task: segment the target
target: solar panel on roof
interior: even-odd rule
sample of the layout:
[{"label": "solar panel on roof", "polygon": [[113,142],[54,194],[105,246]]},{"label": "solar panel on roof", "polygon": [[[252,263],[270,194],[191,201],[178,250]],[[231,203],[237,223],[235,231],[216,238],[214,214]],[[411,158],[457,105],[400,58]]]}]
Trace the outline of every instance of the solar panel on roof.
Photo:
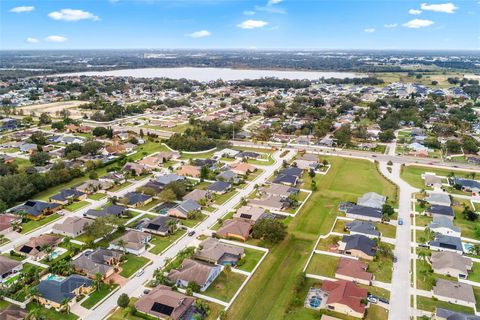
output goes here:
[{"label": "solar panel on roof", "polygon": [[246,214],[241,214],[240,217],[243,218],[247,219],[251,219],[252,215]]},{"label": "solar panel on roof", "polygon": [[165,305],[160,303],[154,302],[153,306],[152,306],[151,310],[169,316],[171,315],[174,309],[173,307]]}]

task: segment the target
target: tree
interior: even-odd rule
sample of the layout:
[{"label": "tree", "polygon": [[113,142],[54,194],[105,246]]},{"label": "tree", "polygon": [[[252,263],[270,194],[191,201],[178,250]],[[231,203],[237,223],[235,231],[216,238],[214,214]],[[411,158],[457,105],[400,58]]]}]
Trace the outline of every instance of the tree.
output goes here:
[{"label": "tree", "polygon": [[171,202],[176,200],[177,198],[176,194],[175,193],[172,189],[168,188],[169,189],[165,189],[160,192],[159,197],[160,201],[165,202]]},{"label": "tree", "polygon": [[67,154],[66,153],[66,158],[72,160],[74,160],[82,156],[82,153],[80,151],[76,150],[72,150],[72,151]]},{"label": "tree", "polygon": [[126,308],[129,305],[130,299],[128,295],[124,293],[123,293],[118,297],[117,301],[117,305],[122,308]]},{"label": "tree", "polygon": [[258,239],[264,239],[272,243],[277,243],[281,241],[286,237],[287,233],[285,224],[278,220],[273,218],[266,218],[268,219],[263,219],[256,223],[253,228],[252,237]]},{"label": "tree", "polygon": [[47,164],[51,158],[51,157],[48,153],[41,151],[43,152],[36,152],[31,155],[29,159],[31,163],[37,166],[43,166]]},{"label": "tree", "polygon": [[337,142],[339,145],[343,145],[350,144],[351,140],[352,134],[351,128],[349,124],[343,124],[336,132],[335,130],[334,136],[337,141]]},{"label": "tree", "polygon": [[202,179],[207,179],[209,175],[209,168],[206,166],[202,166],[200,170],[200,173],[199,178]]},{"label": "tree", "polygon": [[478,214],[471,209],[470,207],[466,206],[465,206],[463,211],[463,215],[466,220],[472,221],[476,221],[478,218]]},{"label": "tree", "polygon": [[64,298],[61,303],[61,306],[64,312],[65,311],[68,315],[70,311],[69,299],[65,298]]},{"label": "tree", "polygon": [[394,213],[394,208],[391,206],[387,204],[384,204],[382,207],[382,215],[385,217],[389,217],[393,215]]},{"label": "tree", "polygon": [[381,132],[380,132],[378,136],[380,141],[383,142],[389,142],[396,138],[393,130],[391,129],[389,129]]},{"label": "tree", "polygon": [[97,141],[88,141],[84,143],[81,149],[82,153],[85,154],[95,155],[103,146],[103,145],[101,142]]},{"label": "tree", "polygon": [[458,141],[451,139],[453,140],[448,140],[446,143],[446,149],[451,153],[457,153],[461,151],[461,145]]},{"label": "tree", "polygon": [[39,123],[40,125],[49,124],[52,122],[50,115],[46,113],[42,113],[39,118]]},{"label": "tree", "polygon": [[94,285],[96,290],[99,290],[100,287],[103,282],[103,277],[101,273],[96,273],[95,276],[94,281]]}]

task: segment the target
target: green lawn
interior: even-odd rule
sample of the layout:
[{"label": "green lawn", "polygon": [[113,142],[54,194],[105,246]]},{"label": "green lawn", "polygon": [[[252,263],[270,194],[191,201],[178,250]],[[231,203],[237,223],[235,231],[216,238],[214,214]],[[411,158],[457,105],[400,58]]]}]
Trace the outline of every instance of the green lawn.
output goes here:
[{"label": "green lawn", "polygon": [[59,214],[53,214],[51,215],[39,220],[31,220],[23,224],[22,225],[22,229],[21,233],[24,234],[28,233],[40,227],[50,223],[55,220],[61,217],[60,216]]},{"label": "green lawn", "polygon": [[215,150],[208,152],[201,153],[195,154],[190,154],[183,152],[181,154],[180,160],[198,159],[202,159],[211,158],[215,152],[217,152],[216,148]]},{"label": "green lawn", "polygon": [[97,201],[102,199],[106,197],[106,195],[102,193],[94,193],[96,194],[89,195],[88,198],[92,200],[97,200]]},{"label": "green lawn", "polygon": [[392,225],[384,223],[375,223],[376,226],[379,232],[381,232],[381,233],[383,237],[394,238],[396,237],[396,227]]},{"label": "green lawn", "polygon": [[451,310],[465,313],[470,314],[474,314],[474,310],[472,308],[455,304],[450,303],[441,301],[431,298],[429,298],[421,296],[417,296],[417,308],[421,310],[429,311],[430,312],[434,312],[436,307],[439,307]]},{"label": "green lawn", "polygon": [[90,202],[86,201],[81,201],[79,202],[75,202],[65,207],[65,209],[71,212],[77,211],[78,210],[90,204]]},{"label": "green lawn", "polygon": [[248,248],[245,248],[245,257],[243,258],[244,262],[244,264],[240,266],[236,267],[239,269],[244,271],[251,272],[255,267],[258,263],[265,253],[265,252]]},{"label": "green lawn", "polygon": [[149,259],[131,254],[126,254],[127,260],[121,263],[120,268],[121,266],[122,270],[120,273],[121,276],[128,278],[130,277],[143,267],[150,261]]},{"label": "green lawn", "polygon": [[207,218],[207,215],[202,213],[199,213],[195,219],[190,219],[182,220],[181,223],[186,226],[191,228],[192,227],[193,227],[199,223]]},{"label": "green lawn", "polygon": [[467,177],[468,172],[458,171],[446,169],[442,169],[426,167],[418,166],[402,166],[401,177],[402,179],[414,187],[421,189],[432,189],[425,186],[424,181],[420,176],[426,172],[430,172],[435,173],[440,176],[448,176],[452,172],[458,177]]},{"label": "green lawn", "polygon": [[215,198],[214,203],[218,205],[222,205],[223,204],[236,194],[237,192],[236,190],[232,190],[228,192],[227,192],[224,194],[220,195],[216,195]]},{"label": "green lawn", "polygon": [[473,239],[480,240],[475,231],[477,224],[464,218],[463,212],[464,208],[463,206],[471,207],[470,202],[464,199],[454,198],[454,202],[458,202],[458,205],[452,207],[454,211],[455,217],[454,223],[456,226],[461,228],[461,233],[462,237],[470,238]]},{"label": "green lawn", "polygon": [[383,257],[376,257],[374,260],[369,262],[367,271],[373,273],[375,277],[375,280],[388,283],[391,283],[393,267],[393,263],[392,259]]},{"label": "green lawn", "polygon": [[177,230],[174,235],[166,236],[167,237],[157,236],[153,236],[149,244],[156,245],[151,249],[148,251],[152,253],[158,255],[174,242],[186,233],[186,231],[182,230]]},{"label": "green lawn", "polygon": [[419,226],[424,227],[428,225],[433,219],[431,217],[424,215],[417,215],[416,214],[415,219],[416,226]]},{"label": "green lawn", "polygon": [[[387,196],[396,202],[396,187],[379,173],[375,165],[369,161],[334,157],[324,157],[332,166],[327,175],[316,175],[314,178],[317,183],[317,189],[294,219],[288,225],[288,235],[284,241],[270,248],[270,252],[234,303],[229,311],[229,319],[260,319],[264,320],[289,319],[300,319],[286,316],[287,309],[296,297],[292,294],[296,278],[301,272],[312,249],[319,235],[328,233],[333,225],[338,212],[336,207],[340,201],[354,201],[359,196],[366,192],[373,191]],[[303,188],[310,188],[310,178],[307,178]],[[300,299],[304,299],[303,295]]]},{"label": "green lawn", "polygon": [[[94,240],[93,238],[84,233],[80,235],[75,238],[74,239],[81,242],[86,243],[87,243]],[[110,231],[113,230],[113,227],[109,226],[111,227]]]},{"label": "green lawn", "polygon": [[476,262],[473,262],[473,265],[472,270],[469,274],[467,278],[467,279],[471,281],[480,282],[480,263]]},{"label": "green lawn", "polygon": [[322,254],[314,254],[307,268],[306,273],[312,274],[334,278],[338,263],[341,258]]},{"label": "green lawn", "polygon": [[131,185],[133,183],[126,181],[128,182],[126,182],[122,184],[118,184],[113,187],[110,190],[109,188],[109,192],[116,192],[127,187]]},{"label": "green lawn", "polygon": [[227,276],[224,270],[207,289],[203,294],[227,302],[231,300],[231,299],[242,284],[246,279],[244,275],[232,272]]},{"label": "green lawn", "polygon": [[117,284],[113,285],[109,285],[102,283],[99,289],[92,292],[86,300],[81,303],[81,306],[90,309],[94,306],[111,292],[118,286]]},{"label": "green lawn", "polygon": [[35,302],[30,302],[32,303],[27,304],[27,311],[30,311],[34,309],[38,309],[39,311],[39,315],[44,317],[46,319],[51,320],[55,319],[70,320],[74,320],[79,319],[79,317],[72,313],[67,314],[66,312],[57,312],[54,308],[48,309],[40,305]]}]

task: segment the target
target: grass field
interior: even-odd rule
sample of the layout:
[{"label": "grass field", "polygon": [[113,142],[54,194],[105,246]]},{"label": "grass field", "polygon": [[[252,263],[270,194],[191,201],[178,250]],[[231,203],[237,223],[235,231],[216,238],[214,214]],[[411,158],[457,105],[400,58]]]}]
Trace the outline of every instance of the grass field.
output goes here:
[{"label": "grass field", "polygon": [[207,215],[202,213],[198,213],[196,219],[190,219],[182,220],[182,224],[188,227],[193,227],[199,223],[207,218]]},{"label": "grass field", "polygon": [[35,302],[30,302],[32,303],[27,304],[27,313],[34,309],[38,309],[39,313],[38,317],[42,317],[45,319],[56,319],[69,320],[73,320],[80,319],[75,314],[71,313],[68,314],[63,312],[57,312],[54,308],[48,309],[42,306]]},{"label": "grass field", "polygon": [[454,214],[455,214],[455,218],[454,222],[457,227],[460,227],[462,236],[463,237],[480,240],[475,231],[477,224],[470,221],[465,218],[463,214],[464,206],[471,207],[471,203],[467,200],[464,199],[454,198],[454,202],[458,202],[458,205],[453,206]]},{"label": "grass field", "polygon": [[238,192],[234,189],[221,195],[216,195],[215,198],[214,203],[218,205],[222,205],[223,204],[227,201],[237,193]]},{"label": "grass field", "polygon": [[403,166],[401,172],[401,178],[412,186],[421,189],[432,189],[425,186],[424,181],[421,176],[423,174],[426,172],[430,172],[435,173],[440,176],[448,176],[452,172],[458,177],[467,177],[468,173],[469,172],[451,170],[434,168],[418,166]]},{"label": "grass field", "polygon": [[65,207],[65,209],[71,212],[77,211],[78,210],[90,204],[90,202],[86,201],[81,201],[79,202],[75,202]]},{"label": "grass field", "polygon": [[375,280],[387,283],[391,283],[392,277],[393,265],[393,261],[389,258],[379,257],[369,262],[367,271],[368,271],[374,274],[375,278]]},{"label": "grass field", "polygon": [[59,214],[53,214],[51,215],[39,220],[31,220],[23,224],[22,225],[22,229],[21,234],[25,234],[33,230],[50,223],[55,220],[61,217],[60,216]]},{"label": "grass field", "polygon": [[434,312],[436,307],[439,307],[451,310],[465,313],[469,314],[473,314],[475,312],[472,308],[455,304],[450,303],[437,300],[434,299],[421,296],[417,296],[417,308],[421,310],[429,311],[430,312]]},{"label": "grass field", "polygon": [[230,301],[236,292],[242,284],[246,279],[246,276],[238,273],[232,272],[227,276],[224,270],[207,289],[203,294],[226,302]]},{"label": "grass field", "polygon": [[93,307],[100,301],[116,288],[119,285],[109,285],[102,283],[99,288],[99,289],[92,292],[86,300],[81,303],[81,306],[90,309]]},{"label": "grass field", "polygon": [[471,281],[480,282],[480,263],[476,262],[473,262],[473,265],[472,270],[469,274],[467,278],[467,279]]},{"label": "grass field", "polygon": [[126,261],[121,263],[120,267],[122,268],[120,275],[124,277],[129,278],[144,266],[150,261],[149,259],[131,254],[126,254],[127,259]]},{"label": "grass field", "polygon": [[[366,161],[333,157],[325,157],[333,165],[327,175],[316,175],[317,189],[299,213],[288,225],[288,235],[285,240],[271,248],[271,251],[236,300],[229,311],[229,319],[263,319],[268,320],[285,319],[304,319],[300,317],[285,316],[294,298],[294,285],[297,277],[301,272],[319,234],[325,234],[330,231],[337,215],[337,206],[339,202],[348,200],[352,201],[365,192],[374,191],[385,195],[392,199],[396,199],[396,189],[394,185],[382,177],[373,163]],[[307,179],[303,187],[310,187],[311,182]]]},{"label": "grass field", "polygon": [[242,266],[238,266],[237,268],[244,271],[251,272],[255,267],[258,263],[265,253],[261,251],[248,248],[245,248],[245,252],[244,263]]},{"label": "grass field", "polygon": [[171,244],[182,236],[187,232],[183,230],[177,230],[175,234],[170,236],[165,237],[157,236],[153,236],[151,241],[149,243],[156,246],[149,250],[149,252],[150,252],[157,255],[161,253],[164,250]]},{"label": "grass field", "polygon": [[106,197],[106,195],[102,193],[94,193],[96,194],[89,195],[88,198],[92,200],[100,200]]},{"label": "grass field", "polygon": [[334,278],[338,263],[341,258],[322,254],[314,254],[307,268],[306,273],[312,274]]}]

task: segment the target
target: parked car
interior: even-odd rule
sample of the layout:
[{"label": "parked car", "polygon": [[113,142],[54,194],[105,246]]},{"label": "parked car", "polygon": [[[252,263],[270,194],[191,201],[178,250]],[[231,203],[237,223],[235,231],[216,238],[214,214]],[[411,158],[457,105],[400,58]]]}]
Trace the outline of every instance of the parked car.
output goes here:
[{"label": "parked car", "polygon": [[403,225],[403,220],[404,219],[400,218],[398,220],[398,225]]},{"label": "parked car", "polygon": [[396,256],[393,257],[393,261],[395,264],[398,260]]},{"label": "parked car", "polygon": [[188,236],[193,236],[195,233],[195,231],[193,230],[189,232],[188,231]]},{"label": "parked car", "polygon": [[367,299],[370,303],[374,303],[374,304],[378,303],[378,299],[377,297],[372,295],[368,295]]},{"label": "parked car", "polygon": [[388,304],[389,304],[389,300],[388,300],[384,298],[379,297],[379,299],[378,300],[383,303]]},{"label": "parked car", "polygon": [[144,271],[146,270],[142,269],[137,273],[137,277],[139,277],[144,274]]}]

